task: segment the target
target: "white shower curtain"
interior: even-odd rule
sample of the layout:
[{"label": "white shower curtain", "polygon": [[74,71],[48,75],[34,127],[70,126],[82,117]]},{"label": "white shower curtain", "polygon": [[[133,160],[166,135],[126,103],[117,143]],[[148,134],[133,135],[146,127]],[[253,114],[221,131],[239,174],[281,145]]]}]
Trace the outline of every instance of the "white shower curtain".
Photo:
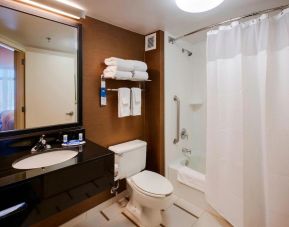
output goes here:
[{"label": "white shower curtain", "polygon": [[223,26],[217,30],[208,32],[207,39],[207,174],[206,178],[207,182],[206,196],[209,203],[232,224],[237,227],[284,227],[289,226],[289,13],[288,10],[274,17],[263,16],[245,23],[235,22],[229,26]]}]

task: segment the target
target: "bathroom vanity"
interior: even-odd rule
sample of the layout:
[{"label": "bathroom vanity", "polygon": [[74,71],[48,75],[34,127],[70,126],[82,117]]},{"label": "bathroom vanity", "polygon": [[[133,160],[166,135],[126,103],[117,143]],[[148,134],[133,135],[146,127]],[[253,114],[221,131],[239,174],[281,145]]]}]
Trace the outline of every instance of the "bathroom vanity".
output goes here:
[{"label": "bathroom vanity", "polygon": [[114,165],[114,156],[112,152],[87,140],[87,142],[84,146],[73,148],[64,148],[74,150],[79,153],[73,158],[61,163],[47,167],[23,170],[13,168],[12,164],[21,157],[26,156],[29,152],[20,152],[0,158],[0,226],[29,226],[45,219],[101,192],[106,189],[111,188],[113,183]]}]

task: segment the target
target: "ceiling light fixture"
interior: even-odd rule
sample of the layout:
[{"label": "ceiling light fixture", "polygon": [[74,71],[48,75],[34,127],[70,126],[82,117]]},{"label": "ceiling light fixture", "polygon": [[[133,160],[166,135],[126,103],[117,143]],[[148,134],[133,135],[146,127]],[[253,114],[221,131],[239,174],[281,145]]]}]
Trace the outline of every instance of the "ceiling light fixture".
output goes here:
[{"label": "ceiling light fixture", "polygon": [[181,10],[192,13],[198,13],[208,11],[220,5],[224,0],[175,0],[176,4]]},{"label": "ceiling light fixture", "polygon": [[34,7],[38,8],[68,17],[75,19],[78,19],[86,17],[85,16],[84,10],[74,4],[71,3],[71,4],[66,0],[58,0],[54,1],[48,0],[15,0],[15,1],[27,4]]}]

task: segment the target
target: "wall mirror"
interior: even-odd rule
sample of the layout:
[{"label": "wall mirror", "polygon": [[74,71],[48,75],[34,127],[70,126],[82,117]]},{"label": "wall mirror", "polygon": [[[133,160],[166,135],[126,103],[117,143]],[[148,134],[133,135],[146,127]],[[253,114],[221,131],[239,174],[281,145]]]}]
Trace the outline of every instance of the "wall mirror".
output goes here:
[{"label": "wall mirror", "polygon": [[65,125],[70,126],[81,126],[81,52],[80,37],[81,29],[79,25],[70,25],[61,23],[0,6],[0,136],[7,132],[11,133],[16,131],[21,132],[47,128],[57,128]]}]

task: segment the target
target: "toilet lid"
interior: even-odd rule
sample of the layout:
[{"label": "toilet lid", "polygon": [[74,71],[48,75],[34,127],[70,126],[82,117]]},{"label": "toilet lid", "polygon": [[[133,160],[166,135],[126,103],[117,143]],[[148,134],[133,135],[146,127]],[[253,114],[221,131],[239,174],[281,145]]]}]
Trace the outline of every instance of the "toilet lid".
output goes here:
[{"label": "toilet lid", "polygon": [[173,187],[169,180],[157,173],[145,170],[133,176],[132,179],[133,183],[139,188],[143,191],[152,194],[165,196],[171,194],[173,191]]}]

